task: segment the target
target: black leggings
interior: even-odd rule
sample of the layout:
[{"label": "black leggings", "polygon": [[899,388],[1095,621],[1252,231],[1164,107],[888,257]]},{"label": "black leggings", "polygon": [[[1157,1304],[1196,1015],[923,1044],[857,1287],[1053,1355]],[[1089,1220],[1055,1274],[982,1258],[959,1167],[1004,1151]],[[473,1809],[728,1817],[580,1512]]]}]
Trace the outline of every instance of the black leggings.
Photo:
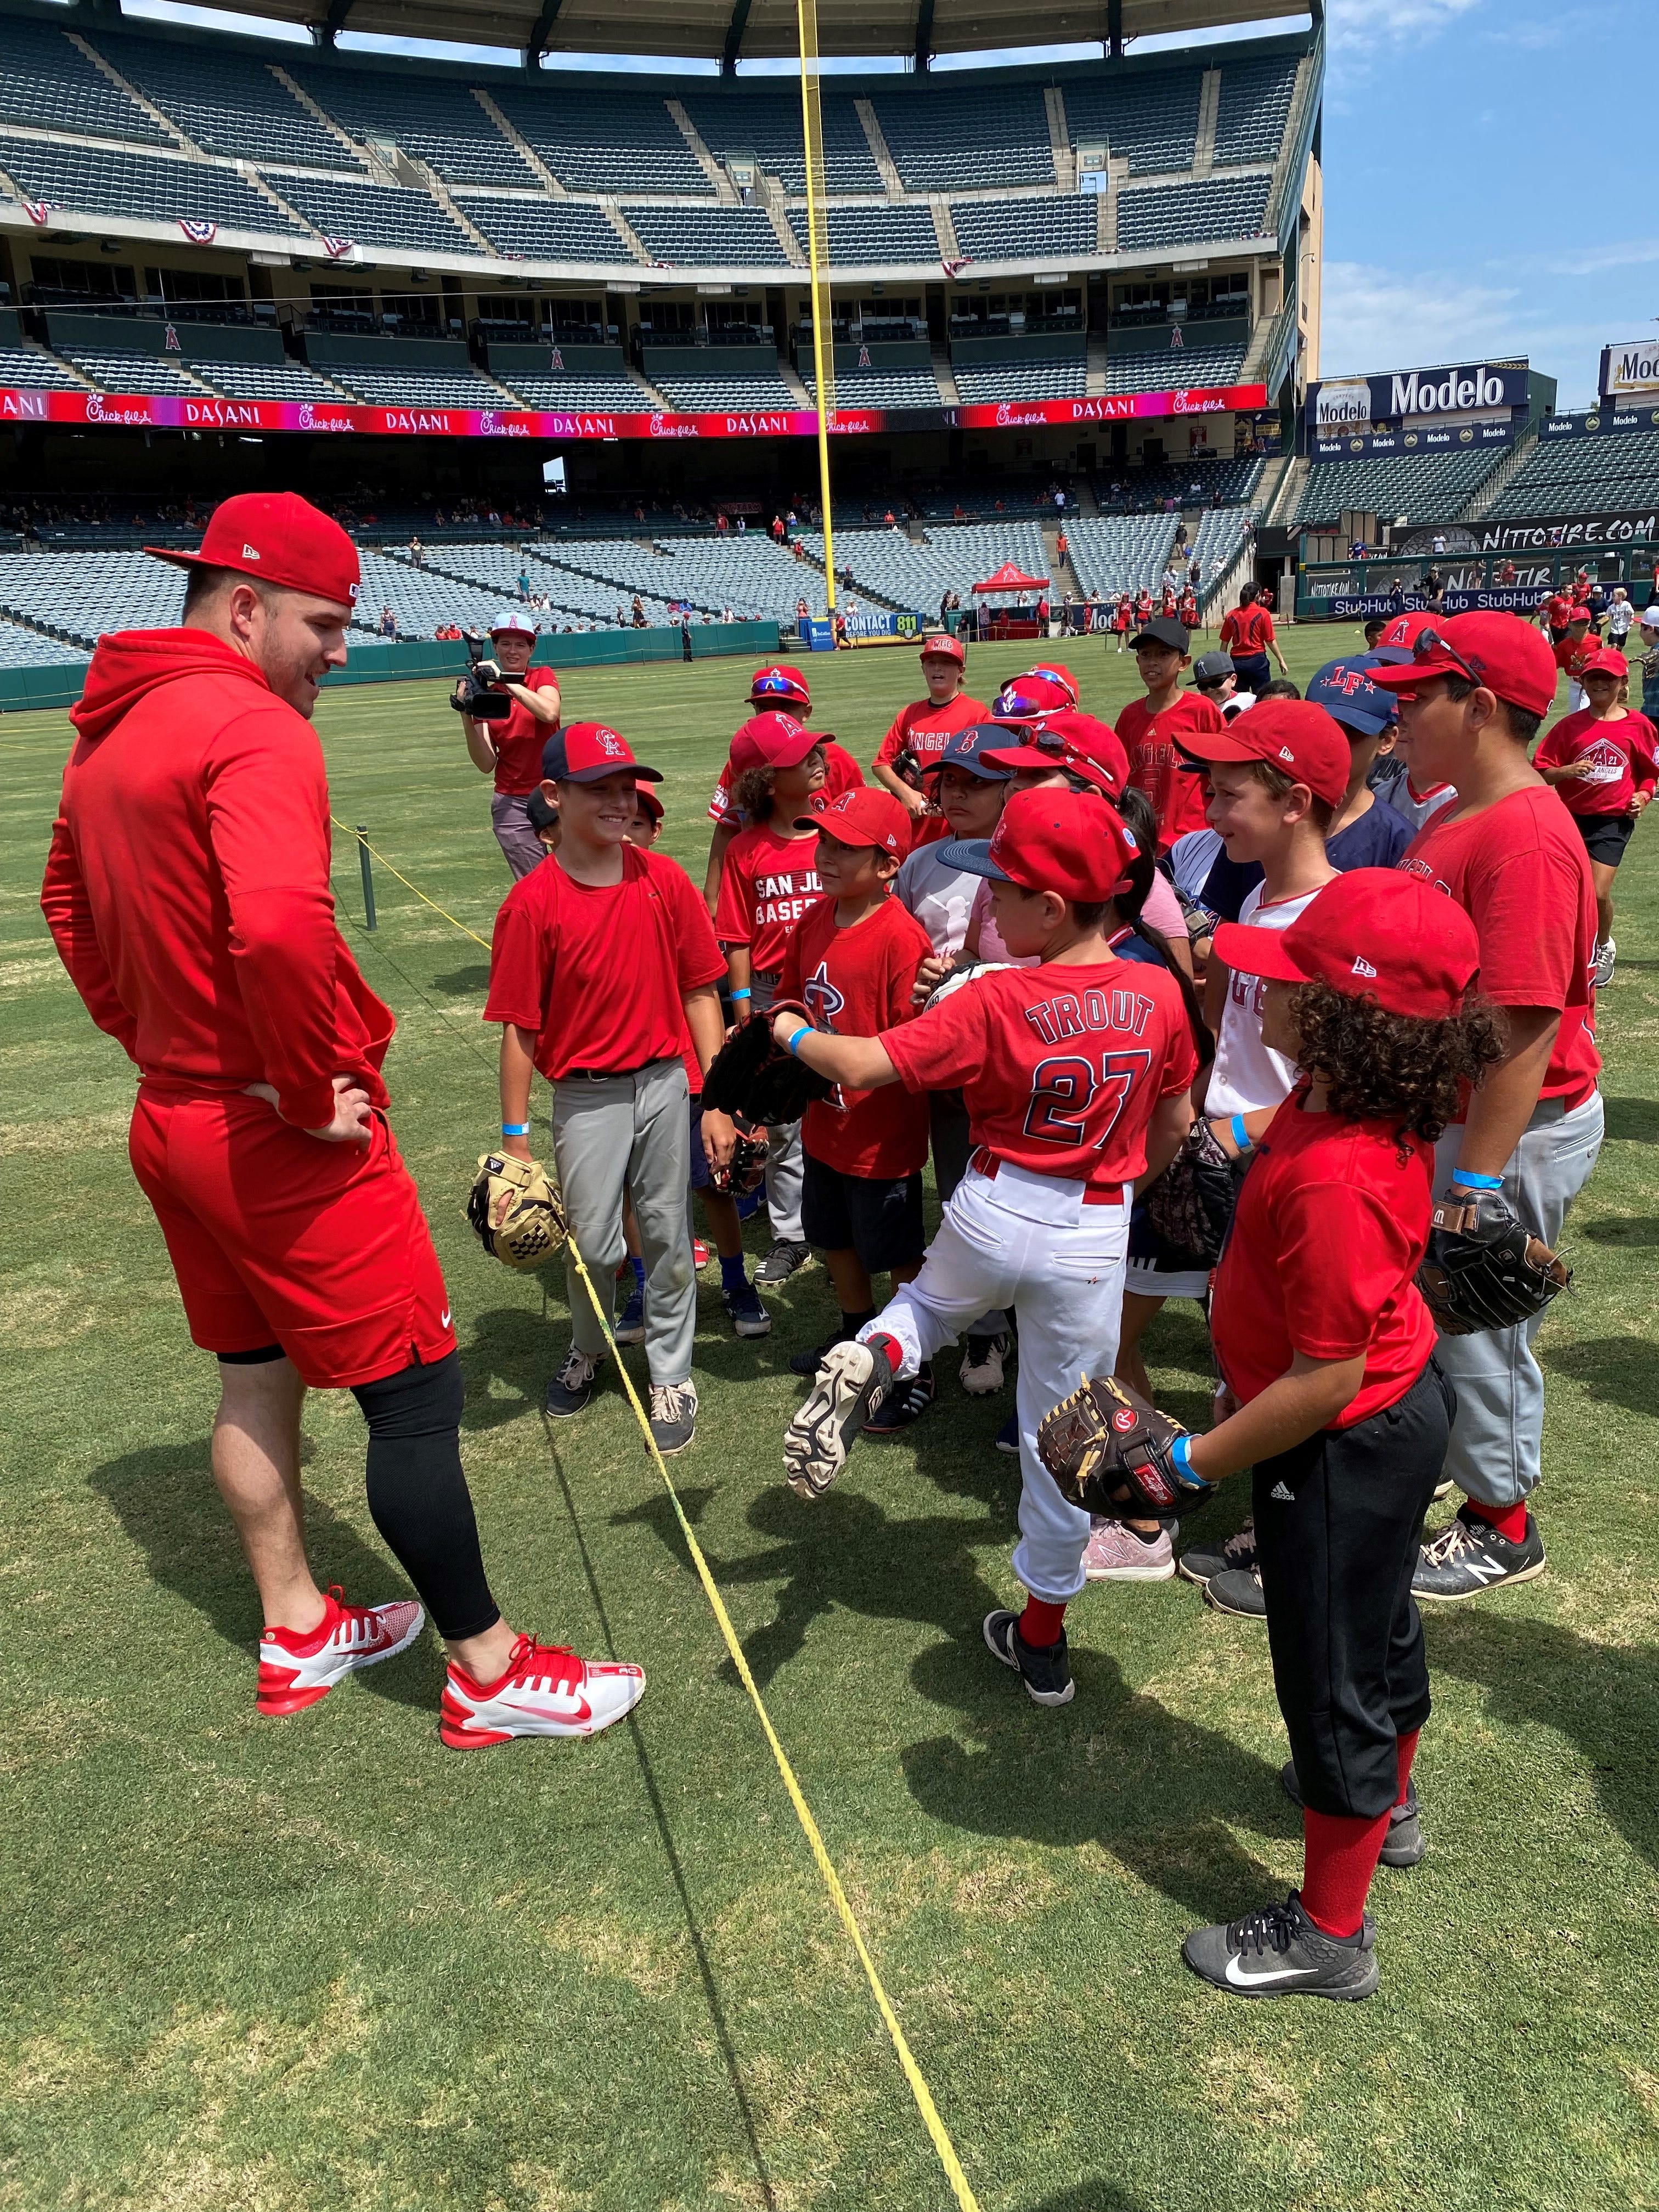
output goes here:
[{"label": "black leggings", "polygon": [[460,1459],[458,1435],[465,1395],[458,1352],[433,1364],[414,1364],[392,1376],[352,1389],[368,1424],[367,1497],[374,1522],[424,1603],[440,1636],[448,1642],[483,1634],[501,1619],[484,1571],[474,1511]]},{"label": "black leggings", "polygon": [[1397,1403],[1347,1429],[1322,1431],[1254,1468],[1252,1503],[1276,1689],[1304,1803],[1321,1814],[1372,1819],[1390,1808],[1397,1798],[1396,1737],[1421,1727],[1431,1708],[1421,1621],[1411,1590],[1421,1528],[1444,1458],[1456,1400],[1433,1359]]}]

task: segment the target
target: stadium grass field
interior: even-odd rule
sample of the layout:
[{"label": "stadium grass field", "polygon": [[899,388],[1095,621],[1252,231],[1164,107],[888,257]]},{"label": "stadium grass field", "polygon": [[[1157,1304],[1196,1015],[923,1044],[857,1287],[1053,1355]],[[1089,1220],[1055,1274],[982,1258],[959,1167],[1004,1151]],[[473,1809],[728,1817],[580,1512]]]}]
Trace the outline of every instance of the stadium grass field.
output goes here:
[{"label": "stadium grass field", "polygon": [[[497,1118],[483,951],[379,872],[380,930],[366,937],[350,844],[335,865],[344,931],[402,1024],[388,1064],[396,1121],[446,1263],[469,1378],[464,1449],[499,1591],[513,1618],[555,1639],[641,1661],[650,1687],[635,1719],[594,1742],[453,1756],[435,1735],[440,1659],[432,1640],[282,1725],[253,1714],[254,1597],[206,1467],[214,1364],[189,1348],[160,1240],[124,1156],[131,1070],[84,1017],[34,904],[67,726],[38,714],[6,720],[0,1066],[6,1186],[4,1934],[0,1938],[0,2205],[254,2212],[696,2212],[696,2208],[944,2206],[948,2191],[613,1377],[584,1417],[550,1437],[541,1388],[567,1341],[561,1281],[514,1277],[485,1259],[460,1219],[461,1195]],[[806,1510],[781,1485],[779,1437],[797,1394],[786,1359],[823,1332],[831,1304],[821,1267],[775,1297],[770,1340],[738,1344],[702,1279],[697,1443],[672,1470],[940,2110],[987,2212],[1280,2212],[1280,2208],[1625,2208],[1659,2203],[1659,1713],[1655,1255],[1659,1223],[1659,848],[1647,830],[1620,876],[1619,976],[1604,1002],[1609,1143],[1570,1232],[1579,1286],[1546,1328],[1548,1576],[1428,1621],[1437,1706],[1418,1765],[1431,1855],[1416,1872],[1378,1875],[1382,1993],[1364,2006],[1230,2003],[1181,1966],[1183,1932],[1283,1892],[1300,1867],[1263,1632],[1209,1612],[1189,1585],[1095,1589],[1072,1612],[1075,1704],[1039,1711],[981,1646],[981,1614],[1008,1599],[1017,1468],[990,1447],[1009,1401],[967,1401],[947,1357],[939,1407],[906,1442],[864,1447],[829,1500]],[[483,936],[507,882],[441,684],[331,691],[319,710],[337,812]],[[707,793],[746,687],[743,662],[578,674],[566,712],[613,720],[667,775],[665,847],[702,871]],[[365,1511],[361,1419],[349,1397],[319,1396],[305,1418],[314,1564],[362,1599],[403,1589]],[[908,652],[815,660],[816,720],[866,759],[915,675]],[[1160,1394],[1193,1419],[1206,1402],[1204,1335],[1194,1309],[1170,1308],[1149,1346]],[[1091,707],[1113,713],[1133,691],[1133,662],[1079,641],[1066,648]],[[1296,675],[1354,641],[1323,626],[1285,633]],[[969,656],[981,696],[1024,660],[1014,647]],[[1247,1508],[1236,1481],[1199,1526],[1234,1527]]]}]

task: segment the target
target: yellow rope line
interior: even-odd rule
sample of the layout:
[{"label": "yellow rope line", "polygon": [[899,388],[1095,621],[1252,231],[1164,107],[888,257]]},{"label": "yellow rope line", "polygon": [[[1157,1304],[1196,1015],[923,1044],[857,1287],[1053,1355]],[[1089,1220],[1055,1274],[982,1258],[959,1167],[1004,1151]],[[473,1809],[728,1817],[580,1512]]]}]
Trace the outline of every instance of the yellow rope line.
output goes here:
[{"label": "yellow rope line", "polygon": [[[900,2024],[790,1761],[775,1731],[708,1564],[649,1425],[649,1421],[574,1236],[567,1236],[573,1263],[589,1296],[652,1460],[664,1484],[694,1567],[734,1666],[753,1705],[799,1824],[836,1914],[862,1967],[907,2082],[962,2212],[979,2212],[978,2202]],[[359,834],[330,817],[419,899],[487,950],[489,943],[427,896]]]}]

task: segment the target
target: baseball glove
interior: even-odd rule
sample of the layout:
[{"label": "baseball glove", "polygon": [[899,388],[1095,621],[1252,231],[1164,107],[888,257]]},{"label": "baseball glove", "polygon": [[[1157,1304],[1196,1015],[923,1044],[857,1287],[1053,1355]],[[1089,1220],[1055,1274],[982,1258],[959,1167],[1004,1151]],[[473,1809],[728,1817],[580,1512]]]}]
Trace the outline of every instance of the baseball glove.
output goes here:
[{"label": "baseball glove", "polygon": [[778,1001],[766,1012],[751,1015],[726,1042],[706,1073],[702,1096],[702,1109],[720,1111],[753,1125],[780,1127],[799,1121],[809,1103],[826,1097],[834,1085],[774,1042],[772,1019],[783,1012],[796,1014],[811,1026],[811,1011],[799,1001]]},{"label": "baseball glove", "polygon": [[708,1171],[709,1187],[717,1193],[733,1197],[744,1196],[759,1187],[763,1180],[769,1147],[764,1129],[739,1126],[732,1154],[728,1163],[711,1167]]},{"label": "baseball glove", "polygon": [[466,1217],[488,1252],[517,1271],[530,1271],[557,1254],[567,1240],[568,1228],[562,1206],[541,1164],[501,1155],[483,1155],[467,1199]]},{"label": "baseball glove", "polygon": [[1193,1267],[1212,1267],[1218,1260],[1231,1218],[1237,1187],[1232,1166],[1206,1121],[1196,1122],[1168,1169],[1147,1191],[1145,1202],[1147,1222],[1167,1247],[1188,1259]]},{"label": "baseball glove", "polygon": [[1194,1510],[1213,1494],[1213,1486],[1178,1464],[1170,1447],[1187,1431],[1112,1377],[1089,1380],[1046,1414],[1036,1432],[1037,1454],[1067,1501],[1096,1515],[1109,1517],[1155,1517]]},{"label": "baseball glove", "polygon": [[1427,1251],[1415,1279],[1439,1331],[1446,1335],[1464,1335],[1510,1328],[1536,1316],[1571,1280],[1571,1272],[1553,1249],[1522,1225],[1499,1192],[1482,1193],[1468,1202],[1445,1199],[1433,1207]]}]

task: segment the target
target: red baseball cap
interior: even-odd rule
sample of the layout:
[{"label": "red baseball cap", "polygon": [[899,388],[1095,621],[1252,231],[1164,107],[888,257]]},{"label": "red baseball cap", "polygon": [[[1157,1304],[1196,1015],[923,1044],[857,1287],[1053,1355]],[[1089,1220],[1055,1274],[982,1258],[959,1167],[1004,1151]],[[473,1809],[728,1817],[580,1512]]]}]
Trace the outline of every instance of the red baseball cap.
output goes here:
[{"label": "red baseball cap", "polygon": [[732,739],[730,751],[731,766],[737,775],[757,767],[787,768],[799,764],[823,739],[790,714],[775,710],[756,714],[739,726]]},{"label": "red baseball cap", "polygon": [[1080,781],[1105,793],[1111,794],[1115,789],[1109,771],[1099,763],[1067,746],[1040,744],[1033,732],[1029,742],[988,750],[981,756],[988,765],[1012,773],[1034,770],[1059,771]]},{"label": "red baseball cap", "polygon": [[1376,641],[1376,649],[1401,647],[1409,650],[1418,634],[1424,629],[1435,627],[1437,618],[1425,611],[1402,612],[1393,617]]},{"label": "red baseball cap", "polygon": [[1524,712],[1540,714],[1547,711],[1554,699],[1559,672],[1552,647],[1533,625],[1508,612],[1480,612],[1461,615],[1419,632],[1411,647],[1412,659],[1396,665],[1372,667],[1370,679],[1380,687],[1409,697],[1420,682],[1443,676],[1469,678]]},{"label": "red baseball cap", "polygon": [[198,550],[192,554],[157,547],[143,549],[154,557],[179,568],[222,568],[245,574],[276,586],[301,592],[349,607],[357,602],[361,570],[357,548],[341,526],[295,493],[240,494],[222,502],[209,518]]},{"label": "red baseball cap", "polygon": [[750,689],[750,699],[756,705],[792,704],[804,713],[810,712],[810,690],[806,678],[799,669],[791,665],[771,665],[755,672]]},{"label": "red baseball cap", "polygon": [[993,703],[991,719],[1000,722],[1028,722],[1047,714],[1065,711],[1075,704],[1074,696],[1068,696],[1062,683],[1051,674],[1033,672],[1012,678],[1000,690]]},{"label": "red baseball cap", "polygon": [[1579,665],[1577,672],[1579,680],[1592,673],[1607,674],[1621,678],[1627,678],[1629,672],[1627,659],[1622,653],[1613,647],[1603,647],[1590,654]]},{"label": "red baseball cap", "polygon": [[1124,789],[1129,779],[1129,763],[1127,751],[1110,724],[1082,710],[1070,709],[1043,716],[1036,730],[1036,742],[1043,744],[1056,738],[1067,751],[1080,755],[1105,771],[1115,791]]},{"label": "red baseball cap", "polygon": [[1009,799],[990,841],[954,841],[938,848],[944,864],[1032,890],[1050,890],[1074,903],[1099,903],[1127,888],[1126,870],[1140,848],[1132,832],[1101,795],[1055,787],[1016,793]]},{"label": "red baseball cap", "polygon": [[924,659],[931,658],[948,659],[960,666],[965,665],[965,649],[958,639],[946,632],[926,636],[921,642],[920,657]]},{"label": "red baseball cap", "polygon": [[871,847],[891,854],[906,855],[910,845],[910,817],[905,807],[890,792],[873,787],[858,787],[842,793],[823,811],[795,817],[794,828],[814,829],[851,848]]},{"label": "red baseball cap", "polygon": [[647,784],[636,781],[636,795],[640,805],[654,822],[660,823],[664,817],[665,811],[660,801]]},{"label": "red baseball cap", "polygon": [[1231,721],[1224,732],[1194,733],[1190,744],[1177,736],[1174,742],[1188,763],[1202,768],[1215,763],[1265,763],[1310,788],[1317,798],[1335,807],[1346,798],[1352,765],[1352,748],[1340,726],[1324,708],[1304,701],[1273,698],[1261,702]]},{"label": "red baseball cap", "polygon": [[1567,627],[1580,622],[1588,623],[1591,617],[1588,606],[1582,602],[1575,602],[1571,606],[1569,615]]},{"label": "red baseball cap", "polygon": [[1215,957],[1233,970],[1287,982],[1321,981],[1347,995],[1372,997],[1388,1012],[1440,1020],[1457,1012],[1480,965],[1480,945],[1474,925],[1462,906],[1422,878],[1398,870],[1361,867],[1340,875],[1319,891],[1292,924],[1282,932],[1228,922],[1218,923],[1214,935]]},{"label": "red baseball cap", "polygon": [[592,783],[625,769],[631,769],[636,780],[662,781],[661,773],[637,762],[625,738],[606,725],[583,721],[554,732],[544,743],[541,759],[544,781]]},{"label": "red baseball cap", "polygon": [[1058,686],[1066,696],[1067,707],[1076,708],[1079,700],[1079,687],[1075,678],[1065,664],[1053,663],[1035,664],[1032,668],[1024,673],[1026,677],[1042,678]]}]

